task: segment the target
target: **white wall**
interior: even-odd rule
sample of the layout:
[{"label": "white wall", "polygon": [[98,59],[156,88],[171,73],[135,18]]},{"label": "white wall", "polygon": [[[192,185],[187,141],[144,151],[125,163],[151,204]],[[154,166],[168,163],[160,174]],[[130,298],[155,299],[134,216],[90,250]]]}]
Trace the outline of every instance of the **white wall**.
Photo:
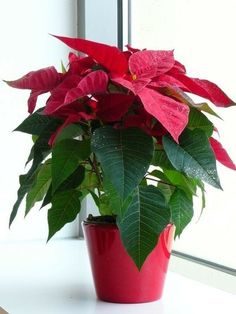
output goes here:
[{"label": "white wall", "polygon": [[[235,37],[236,21],[235,17],[236,7],[236,0],[223,1],[219,0],[145,0],[132,0],[132,43],[133,47],[160,49],[175,49],[175,55],[178,60],[186,65],[188,74],[192,76],[209,79],[220,86],[236,101],[236,81],[235,77],[236,65],[236,44]],[[231,267],[236,268],[236,252],[235,248],[236,230],[235,226],[236,216],[236,173],[223,167],[219,166],[220,175],[224,192],[219,191],[212,188],[207,188],[207,207],[198,223],[199,209],[198,205],[196,216],[192,224],[175,244],[175,249]],[[236,163],[236,123],[236,107],[225,110],[216,110],[224,118],[224,122],[217,120],[216,124],[221,132],[220,140],[227,149],[232,158]]]},{"label": "white wall", "polygon": [[[24,0],[9,0],[0,2],[0,36],[1,40],[0,61],[0,79],[4,79],[8,80],[15,79],[32,70],[47,66],[54,65],[60,70],[60,60],[66,60],[68,52],[67,48],[53,37],[49,36],[49,33],[60,34],[66,36],[76,36],[76,0],[42,0],[38,1]],[[47,227],[46,212],[42,210],[39,214],[37,207],[32,211],[24,221],[23,216],[24,208],[21,209],[19,216],[13,224],[10,233],[8,229],[8,220],[11,210],[16,198],[16,192],[18,188],[18,175],[24,171],[24,164],[26,160],[31,143],[30,138],[26,135],[11,131],[27,116],[27,105],[28,91],[24,91],[12,89],[1,81],[0,84],[0,114],[1,120],[0,127],[1,141],[0,164],[0,240],[30,238],[47,237]],[[62,232],[59,236],[64,236],[75,235],[77,227],[76,223]]]}]

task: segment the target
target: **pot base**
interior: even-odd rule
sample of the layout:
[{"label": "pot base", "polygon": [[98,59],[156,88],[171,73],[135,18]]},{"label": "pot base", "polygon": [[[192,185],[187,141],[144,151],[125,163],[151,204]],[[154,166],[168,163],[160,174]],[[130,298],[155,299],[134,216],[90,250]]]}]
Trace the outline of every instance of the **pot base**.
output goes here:
[{"label": "pot base", "polygon": [[127,253],[124,248],[121,241],[119,231],[115,224],[104,224],[84,223],[83,228],[87,244],[96,292],[98,299],[108,302],[119,303],[143,303],[155,301],[161,298],[170,255],[171,246],[174,232],[174,226],[169,225],[161,234],[157,245],[147,258],[141,270],[139,271],[133,261]]}]

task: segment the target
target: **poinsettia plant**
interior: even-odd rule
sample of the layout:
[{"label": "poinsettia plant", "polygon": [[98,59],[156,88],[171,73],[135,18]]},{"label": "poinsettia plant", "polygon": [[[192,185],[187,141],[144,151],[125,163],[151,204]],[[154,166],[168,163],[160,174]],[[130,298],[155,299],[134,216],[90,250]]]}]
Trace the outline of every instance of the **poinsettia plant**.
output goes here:
[{"label": "poinsettia plant", "polygon": [[[37,202],[42,202],[41,208],[50,204],[48,211],[49,239],[66,224],[74,220],[80,211],[82,200],[87,194],[91,194],[104,220],[108,217],[118,225],[124,246],[140,270],[149,253],[153,250],[160,234],[170,222],[176,226],[176,236],[180,235],[193,216],[193,198],[198,192],[202,194],[204,208],[204,182],[221,189],[215,160],[236,171],[236,167],[220,143],[214,136],[214,132],[219,132],[208,117],[218,115],[207,102],[197,103],[191,98],[191,94],[198,95],[219,107],[228,107],[235,104],[219,87],[210,81],[188,77],[184,66],[174,58],[173,51],[147,50],[140,50],[127,46],[127,51],[122,51],[116,47],[77,38],[56,37],[71,48],[83,54],[70,53],[68,65],[59,72],[53,66],[32,72],[15,81],[6,81],[12,87],[31,90],[28,102],[29,115],[15,130],[33,135],[33,144],[27,162],[29,169],[27,173],[20,176],[20,185],[17,199],[10,217],[10,225],[13,221],[22,201],[26,196],[26,205],[25,214],[27,215]],[[35,110],[38,96],[44,93],[50,93],[45,106]]]}]

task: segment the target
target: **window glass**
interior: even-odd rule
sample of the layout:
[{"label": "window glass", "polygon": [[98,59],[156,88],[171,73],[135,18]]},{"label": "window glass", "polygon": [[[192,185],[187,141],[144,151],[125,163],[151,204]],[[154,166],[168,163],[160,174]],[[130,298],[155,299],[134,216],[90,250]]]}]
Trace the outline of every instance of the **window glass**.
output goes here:
[{"label": "window glass", "polygon": [[[68,49],[58,41],[49,35],[49,33],[70,36],[76,36],[76,1],[60,0],[62,1],[52,0],[31,1],[29,0],[9,0],[0,2],[0,30],[1,46],[0,73],[1,79],[10,80],[15,79],[30,71],[54,64],[59,71],[61,60],[67,60]],[[0,168],[1,178],[0,183],[1,197],[0,220],[0,240],[14,239],[47,237],[47,222],[46,211],[43,210],[39,212],[37,207],[31,211],[25,220],[23,219],[24,213],[24,205],[10,231],[8,229],[8,221],[11,209],[16,199],[16,194],[18,187],[18,175],[24,172],[24,165],[31,145],[31,141],[29,137],[21,133],[11,133],[14,128],[27,116],[27,99],[30,91],[15,90],[9,87],[1,81],[0,84],[0,112],[1,120],[0,127],[1,139]],[[65,236],[74,235],[76,231],[77,225],[67,227],[60,235]]]},{"label": "window glass", "polygon": [[[232,0],[225,1],[203,0],[167,0],[132,0],[131,5],[131,43],[133,47],[153,49],[174,49],[176,59],[185,64],[189,76],[204,78],[216,82],[232,99],[236,99],[235,79],[236,61],[236,43],[234,39],[236,26],[235,14],[236,10],[236,2]],[[236,230],[235,226],[236,216],[235,204],[236,200],[236,173],[218,165],[218,169],[224,192],[207,187],[207,206],[199,221],[200,211],[199,200],[196,200],[196,214],[192,223],[183,233],[180,239],[175,242],[174,249],[230,267],[236,268],[236,253],[235,248]],[[232,158],[236,162],[235,136],[236,130],[236,111],[234,107],[226,110],[216,108],[217,112],[225,121],[213,120],[221,131],[220,140]]]}]

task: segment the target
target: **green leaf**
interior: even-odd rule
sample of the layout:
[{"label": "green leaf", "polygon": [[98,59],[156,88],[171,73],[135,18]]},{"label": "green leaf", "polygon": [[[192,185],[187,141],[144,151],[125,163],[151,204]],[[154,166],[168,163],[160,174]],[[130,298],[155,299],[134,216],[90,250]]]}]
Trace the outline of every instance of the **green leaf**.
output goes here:
[{"label": "green leaf", "polygon": [[58,192],[60,192],[78,188],[80,186],[84,179],[85,175],[85,169],[83,166],[79,166],[65,181],[63,181],[61,185],[57,188],[56,192],[53,193],[52,190],[52,184],[51,184],[45,197],[42,204],[41,208],[51,203],[53,195]]},{"label": "green leaf", "polygon": [[175,186],[180,187],[178,188],[182,189],[191,199],[193,195],[196,195],[196,184],[195,180],[187,177],[183,174],[175,170],[164,170],[165,175],[166,175],[169,180],[169,182]]},{"label": "green leaf", "polygon": [[154,154],[152,161],[152,165],[155,166],[167,169],[174,169],[174,168],[171,163],[167,156],[166,152],[163,150],[156,150],[155,149]]},{"label": "green leaf", "polygon": [[112,211],[110,207],[110,200],[108,195],[106,194],[102,194],[100,197],[98,206],[100,214],[103,215],[108,215],[112,216],[113,215]]},{"label": "green leaf", "polygon": [[29,170],[29,171],[27,174],[19,176],[20,186],[17,192],[17,199],[13,207],[12,211],[10,215],[9,223],[9,227],[10,227],[16,216],[20,205],[25,196],[33,185],[36,179],[37,173],[37,169],[34,169],[34,171]]},{"label": "green leaf", "polygon": [[157,244],[158,239],[161,233],[170,221],[170,212],[164,197],[160,191],[153,186],[148,186],[146,187],[140,187],[136,189],[136,192],[129,207],[122,218],[118,217],[118,225],[120,232],[122,241],[128,253],[132,258],[139,270],[141,268],[145,260]]},{"label": "green leaf", "polygon": [[216,166],[216,162],[214,154],[210,146],[207,135],[206,136],[205,132],[199,129],[192,130],[194,131],[186,130],[181,136],[179,145],[175,142],[168,136],[165,135],[163,138],[163,145],[169,159],[176,170],[183,172],[188,176],[192,178],[200,179],[213,186],[217,188],[221,188],[220,183],[217,172]]},{"label": "green leaf", "polygon": [[91,144],[92,150],[96,155],[101,165],[105,175],[112,184],[121,198],[122,200],[126,199],[129,195],[138,185],[147,171],[153,156],[153,142],[152,138],[142,131],[138,129],[132,128],[122,130],[114,128],[110,126],[107,126],[96,129],[93,135]]},{"label": "green leaf", "polygon": [[51,183],[46,194],[44,198],[41,206],[40,209],[51,203],[52,197],[52,185]]},{"label": "green leaf", "polygon": [[66,73],[66,69],[62,60],[61,61],[61,70],[64,75]]},{"label": "green leaf", "polygon": [[42,166],[39,171],[37,175],[36,181],[32,188],[29,191],[26,198],[26,207],[25,216],[29,213],[30,209],[34,206],[36,202],[41,201],[48,190],[49,187],[51,182],[51,160],[47,160]]},{"label": "green leaf", "polygon": [[175,189],[175,187],[164,183],[159,182],[157,187],[164,196],[167,203],[169,202],[170,198],[173,193]]},{"label": "green leaf", "polygon": [[186,104],[190,106],[194,106],[195,105],[193,100],[184,92],[179,88],[175,86],[176,87],[172,87],[168,86],[169,87],[162,87],[161,90],[164,94],[173,98],[174,98],[182,103]]},{"label": "green leaf", "polygon": [[42,114],[42,109],[44,108],[42,108],[30,115],[13,131],[18,131],[34,135],[39,135],[45,130],[52,127],[50,126],[54,123],[57,127],[58,126],[62,123],[60,119],[56,119]]},{"label": "green leaf", "polygon": [[36,179],[37,172],[42,162],[46,156],[50,153],[51,149],[49,145],[48,146],[48,141],[51,135],[51,133],[57,126],[53,120],[48,126],[48,129],[43,131],[38,138],[32,148],[28,160],[28,162],[33,159],[32,165],[27,174],[20,176],[20,187],[17,193],[17,199],[14,205],[10,217],[9,224],[10,227],[15,218],[17,214],[20,205],[25,196],[29,191],[33,185]]},{"label": "green leaf", "polygon": [[158,170],[153,170],[152,172],[148,174],[147,179],[147,181],[150,176],[153,177],[154,177],[161,180],[162,181],[167,183],[171,183],[170,182],[166,175],[162,171]]},{"label": "green leaf", "polygon": [[40,134],[36,140],[32,148],[27,161],[26,164],[28,164],[33,158],[33,163],[37,164],[42,161],[43,161],[46,156],[51,152],[51,148],[48,144],[50,138],[53,133],[58,127],[58,121],[54,119],[50,123],[49,121],[46,127]]},{"label": "green leaf", "polygon": [[61,131],[56,138],[56,143],[62,140],[70,138],[75,138],[83,134],[83,131],[80,125],[76,124],[70,124]]},{"label": "green leaf", "polygon": [[217,117],[222,120],[222,118],[214,111],[210,107],[207,103],[197,103],[199,104],[194,104],[194,108],[195,107],[200,110],[212,115],[216,117]]},{"label": "green leaf", "polygon": [[[107,178],[104,178],[104,189],[105,193],[104,193],[107,198],[107,207],[106,211],[109,212],[114,215],[118,215],[121,217],[122,217],[129,206],[133,198],[133,192],[129,195],[123,200],[119,195],[117,191],[112,184]],[[104,212],[104,208],[101,209],[101,215],[103,210]]]},{"label": "green leaf", "polygon": [[84,167],[80,165],[58,188],[54,194],[52,191],[52,186],[51,184],[46,194],[42,204],[41,208],[51,203],[52,198],[55,193],[73,189],[77,188],[83,181],[85,177],[85,169]]},{"label": "green leaf", "polygon": [[209,137],[212,135],[214,127],[213,123],[200,111],[194,108],[190,108],[189,119],[187,127],[192,130],[196,128],[202,129],[208,136]]},{"label": "green leaf", "polygon": [[94,202],[99,209],[100,204],[100,200],[98,196],[94,191],[90,190],[89,191],[89,192],[91,195],[94,201]]},{"label": "green leaf", "polygon": [[203,212],[203,210],[204,210],[206,206],[205,191],[204,183],[202,181],[198,180],[197,181],[197,185],[199,188],[201,192],[201,212],[199,216],[199,220],[201,216]]},{"label": "green leaf", "polygon": [[38,138],[38,135],[32,135],[32,140],[34,144]]},{"label": "green leaf", "polygon": [[52,156],[52,189],[54,193],[60,185],[73,173],[78,166],[79,162],[84,160],[88,158],[90,154],[90,142],[86,140],[80,141],[73,139],[66,139],[59,142],[53,147]]},{"label": "green leaf", "polygon": [[89,170],[85,168],[85,176],[83,181],[80,186],[80,190],[92,190],[96,189],[99,185],[99,182],[97,176],[94,171],[90,170]]},{"label": "green leaf", "polygon": [[52,207],[49,209],[48,214],[48,220],[49,232],[48,239],[47,241],[66,224],[71,222],[75,219],[79,212],[81,207],[80,200],[81,193],[76,190],[67,190],[69,191],[64,191],[54,195],[54,196],[52,200]]},{"label": "green leaf", "polygon": [[175,237],[180,236],[183,230],[191,220],[193,216],[193,204],[192,199],[189,198],[183,190],[176,188],[171,197],[169,202],[169,206],[171,211],[171,217],[172,221],[175,225],[176,226]]}]

